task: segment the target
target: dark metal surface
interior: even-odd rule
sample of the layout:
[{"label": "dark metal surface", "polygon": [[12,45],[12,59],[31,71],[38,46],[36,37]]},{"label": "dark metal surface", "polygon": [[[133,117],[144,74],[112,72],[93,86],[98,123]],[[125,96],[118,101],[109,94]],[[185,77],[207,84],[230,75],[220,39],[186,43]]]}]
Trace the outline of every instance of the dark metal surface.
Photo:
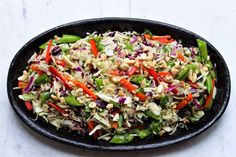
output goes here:
[{"label": "dark metal surface", "polygon": [[[12,107],[21,120],[28,126],[40,134],[45,136],[53,140],[83,148],[99,150],[113,150],[117,151],[128,150],[139,150],[152,149],[173,144],[190,139],[198,135],[213,125],[223,114],[227,106],[230,96],[230,76],[228,68],[224,60],[220,54],[211,44],[201,37],[185,29],[171,25],[159,22],[141,19],[123,18],[101,18],[97,19],[94,19],[78,21],[62,25],[49,30],[37,36],[24,45],[15,56],[10,65],[9,71],[8,73],[7,88],[9,100]],[[56,130],[52,125],[48,124],[41,119],[34,121],[35,116],[25,108],[22,101],[18,97],[21,91],[12,89],[17,86],[17,78],[21,75],[23,70],[27,64],[27,61],[33,53],[39,51],[38,46],[44,43],[55,35],[69,34],[73,34],[85,37],[87,32],[92,32],[97,31],[98,33],[102,33],[108,30],[127,31],[135,31],[142,33],[146,29],[150,29],[154,34],[161,35],[169,34],[175,39],[181,39],[184,46],[197,46],[196,39],[198,38],[207,42],[209,54],[213,63],[216,64],[217,77],[217,81],[216,85],[217,89],[217,94],[215,100],[214,100],[212,109],[208,112],[205,115],[200,121],[193,125],[189,125],[189,130],[179,129],[174,135],[170,136],[166,135],[162,137],[155,136],[151,136],[143,140],[135,139],[132,143],[121,145],[116,145],[101,141],[95,141],[89,137],[81,137],[75,133],[70,133],[66,130]]]}]

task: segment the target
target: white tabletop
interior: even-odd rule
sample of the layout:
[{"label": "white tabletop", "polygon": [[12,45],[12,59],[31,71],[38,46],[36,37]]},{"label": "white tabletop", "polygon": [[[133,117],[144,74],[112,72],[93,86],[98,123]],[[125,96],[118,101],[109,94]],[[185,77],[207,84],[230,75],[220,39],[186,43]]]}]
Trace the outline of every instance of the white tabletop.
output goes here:
[{"label": "white tabletop", "polygon": [[[235,105],[236,101],[236,90],[235,85],[236,73],[235,69],[236,65],[235,57],[236,51],[236,0],[196,0],[194,1],[184,0],[167,1],[161,0],[68,0],[0,0],[0,64],[0,102],[1,106],[0,113],[0,153],[2,157],[50,157],[54,156],[59,157],[66,156],[70,157],[83,156],[95,156],[99,157],[114,156],[166,156],[178,156],[182,157],[207,156],[236,156],[236,115],[236,109]],[[199,136],[189,141],[172,146],[150,151],[140,152],[110,153],[108,152],[96,152],[72,147],[52,141],[34,132],[23,125],[11,108],[8,100],[6,88],[6,81],[7,73],[10,62],[18,50],[29,40],[40,33],[55,26],[65,23],[82,19],[98,17],[133,17],[149,19],[170,23],[190,30],[200,35],[209,41],[221,52],[229,67],[231,74],[232,85],[231,98],[229,105],[225,113],[219,121],[211,128]]]}]

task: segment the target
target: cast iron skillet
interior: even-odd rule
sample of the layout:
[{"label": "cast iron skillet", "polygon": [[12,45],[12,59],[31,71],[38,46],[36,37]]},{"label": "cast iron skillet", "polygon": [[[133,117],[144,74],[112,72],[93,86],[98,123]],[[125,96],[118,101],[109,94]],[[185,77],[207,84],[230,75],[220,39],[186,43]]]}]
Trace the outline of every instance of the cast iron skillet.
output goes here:
[{"label": "cast iron skillet", "polygon": [[[98,19],[93,19],[78,21],[58,26],[43,33],[35,37],[22,47],[15,56],[10,65],[8,74],[7,87],[9,100],[15,112],[26,125],[42,135],[56,141],[88,149],[103,150],[112,150],[116,151],[129,150],[143,150],[156,148],[166,146],[193,138],[209,128],[222,116],[227,106],[230,96],[230,75],[226,63],[220,54],[211,44],[201,37],[185,29],[168,24],[159,22],[141,19],[123,18],[100,18]],[[153,34],[162,35],[170,35],[175,39],[181,39],[184,46],[197,46],[196,39],[198,38],[207,42],[209,53],[213,63],[216,64],[217,77],[217,81],[216,85],[217,89],[217,94],[212,108],[200,121],[193,125],[190,125],[188,130],[183,130],[179,129],[174,135],[170,136],[167,135],[162,137],[151,136],[143,140],[136,139],[131,143],[123,145],[116,145],[101,141],[95,141],[89,137],[81,137],[75,133],[66,131],[62,129],[57,131],[52,125],[48,124],[40,118],[36,121],[32,120],[36,117],[25,108],[22,101],[18,99],[19,90],[13,90],[13,87],[17,87],[17,78],[22,74],[22,70],[26,67],[27,61],[33,53],[38,51],[39,46],[55,35],[69,34],[73,34],[85,37],[87,32],[92,32],[97,31],[98,33],[102,33],[108,30],[127,31],[135,31],[142,33],[145,28],[151,30]]]}]

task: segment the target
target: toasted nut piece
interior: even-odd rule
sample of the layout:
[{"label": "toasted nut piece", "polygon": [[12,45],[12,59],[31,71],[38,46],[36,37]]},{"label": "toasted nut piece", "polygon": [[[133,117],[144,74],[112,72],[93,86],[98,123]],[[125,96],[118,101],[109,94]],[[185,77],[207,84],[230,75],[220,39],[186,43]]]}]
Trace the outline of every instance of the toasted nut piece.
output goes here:
[{"label": "toasted nut piece", "polygon": [[197,80],[197,74],[192,71],[192,69],[190,69],[188,77],[189,81],[190,79],[194,84]]},{"label": "toasted nut piece", "polygon": [[118,95],[119,96],[125,96],[125,93],[121,90],[119,90]]},{"label": "toasted nut piece", "polygon": [[23,75],[19,77],[18,78],[19,81],[27,81],[28,77],[29,77],[29,73],[25,70],[23,71]]},{"label": "toasted nut piece", "polygon": [[165,60],[161,60],[159,63],[159,67],[162,68],[167,68],[167,64]]},{"label": "toasted nut piece", "polygon": [[121,63],[123,64],[119,65],[120,69],[124,70],[128,70],[130,66],[126,63]]},{"label": "toasted nut piece", "polygon": [[201,69],[205,72],[209,71],[208,70],[208,67],[206,66],[205,66]]},{"label": "toasted nut piece", "polygon": [[107,59],[107,55],[104,53],[100,55],[102,60],[106,60]]},{"label": "toasted nut piece", "polygon": [[130,65],[134,64],[135,62],[135,60],[130,60],[129,58],[125,58],[124,61],[126,63]]},{"label": "toasted nut piece", "polygon": [[96,103],[95,102],[91,102],[90,104],[89,102],[89,106],[88,104],[89,108],[95,109],[93,108],[96,108]]},{"label": "toasted nut piece", "polygon": [[109,103],[108,105],[107,103],[106,109],[112,109],[113,108],[113,104]]},{"label": "toasted nut piece", "polygon": [[166,61],[169,61],[170,59],[169,55],[168,57],[167,55],[165,58]]},{"label": "toasted nut piece", "polygon": [[60,97],[60,101],[61,103],[65,103],[65,98],[64,97]]},{"label": "toasted nut piece", "polygon": [[170,75],[166,75],[164,78],[165,81],[168,82],[172,82],[173,80],[173,79],[172,75],[168,74]]},{"label": "toasted nut piece", "polygon": [[124,77],[118,76],[113,76],[112,78],[111,76],[111,81],[115,83],[117,83]]},{"label": "toasted nut piece", "polygon": [[154,52],[148,52],[147,60],[152,60],[154,56],[153,53]]},{"label": "toasted nut piece", "polygon": [[141,55],[141,59],[146,60],[147,58],[147,54],[146,53],[142,53]]},{"label": "toasted nut piece", "polygon": [[51,93],[51,98],[54,100],[59,100],[58,97],[52,94]]},{"label": "toasted nut piece", "polygon": [[179,66],[175,66],[171,68],[171,73],[174,77],[175,76],[179,73],[180,69],[180,67]]}]

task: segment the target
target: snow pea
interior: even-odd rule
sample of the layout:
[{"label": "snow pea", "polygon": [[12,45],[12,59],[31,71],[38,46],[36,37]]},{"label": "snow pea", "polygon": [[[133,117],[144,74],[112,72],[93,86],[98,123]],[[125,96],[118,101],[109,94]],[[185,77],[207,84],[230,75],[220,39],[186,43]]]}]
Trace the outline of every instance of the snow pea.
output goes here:
[{"label": "snow pea", "polygon": [[50,78],[45,74],[40,75],[37,79],[36,79],[34,83],[39,86],[42,84],[48,83],[50,80]]},{"label": "snow pea", "polygon": [[68,105],[75,106],[81,106],[81,105],[74,96],[70,95],[69,95],[65,97],[65,100]]},{"label": "snow pea", "polygon": [[121,127],[122,127],[123,122],[124,118],[122,114],[119,116],[118,122],[118,126]]},{"label": "snow pea", "polygon": [[199,48],[201,56],[202,62],[207,61],[208,52],[207,49],[207,45],[205,41],[198,39],[197,40],[198,48]]},{"label": "snow pea", "polygon": [[209,73],[206,79],[205,84],[205,85],[207,88],[208,93],[210,94],[212,90],[213,86],[212,88],[212,79],[210,74]]},{"label": "snow pea", "polygon": [[46,102],[49,98],[50,100],[50,92],[44,92],[40,93],[39,99],[43,102]]},{"label": "snow pea", "polygon": [[141,82],[145,79],[144,76],[139,75],[135,75],[134,77],[133,75],[133,79],[132,77],[131,82],[135,83],[136,84],[141,84]]},{"label": "snow pea", "polygon": [[104,86],[103,81],[103,80],[99,78],[95,78],[95,84],[97,85],[98,89],[100,89]]},{"label": "snow pea", "polygon": [[168,97],[166,96],[162,97],[161,96],[160,103],[162,105],[166,105],[169,101]]},{"label": "snow pea", "polygon": [[180,80],[184,80],[188,75],[189,73],[189,69],[191,68],[187,67],[185,68],[180,72],[178,74],[176,78],[176,79]]},{"label": "snow pea", "polygon": [[145,113],[145,115],[156,120],[160,120],[160,116],[159,116],[155,114],[150,110],[147,110],[143,113]]},{"label": "snow pea", "polygon": [[141,139],[143,139],[150,135],[151,133],[151,131],[147,129],[139,130],[138,129],[136,130],[135,131]]},{"label": "snow pea", "polygon": [[31,93],[24,93],[26,94],[19,95],[19,98],[25,101],[30,101],[34,99],[35,97],[35,95]]},{"label": "snow pea", "polygon": [[150,131],[151,130],[156,134],[161,130],[162,126],[162,125],[160,121],[153,121],[149,126]]},{"label": "snow pea", "polygon": [[81,37],[74,35],[62,34],[64,35],[60,38],[62,39],[59,39],[58,44],[67,43],[72,43],[77,41],[81,39]]},{"label": "snow pea", "polygon": [[128,143],[132,141],[134,137],[132,135],[128,134],[124,134],[122,135],[116,135],[109,141],[110,143],[119,144],[123,144]]}]

